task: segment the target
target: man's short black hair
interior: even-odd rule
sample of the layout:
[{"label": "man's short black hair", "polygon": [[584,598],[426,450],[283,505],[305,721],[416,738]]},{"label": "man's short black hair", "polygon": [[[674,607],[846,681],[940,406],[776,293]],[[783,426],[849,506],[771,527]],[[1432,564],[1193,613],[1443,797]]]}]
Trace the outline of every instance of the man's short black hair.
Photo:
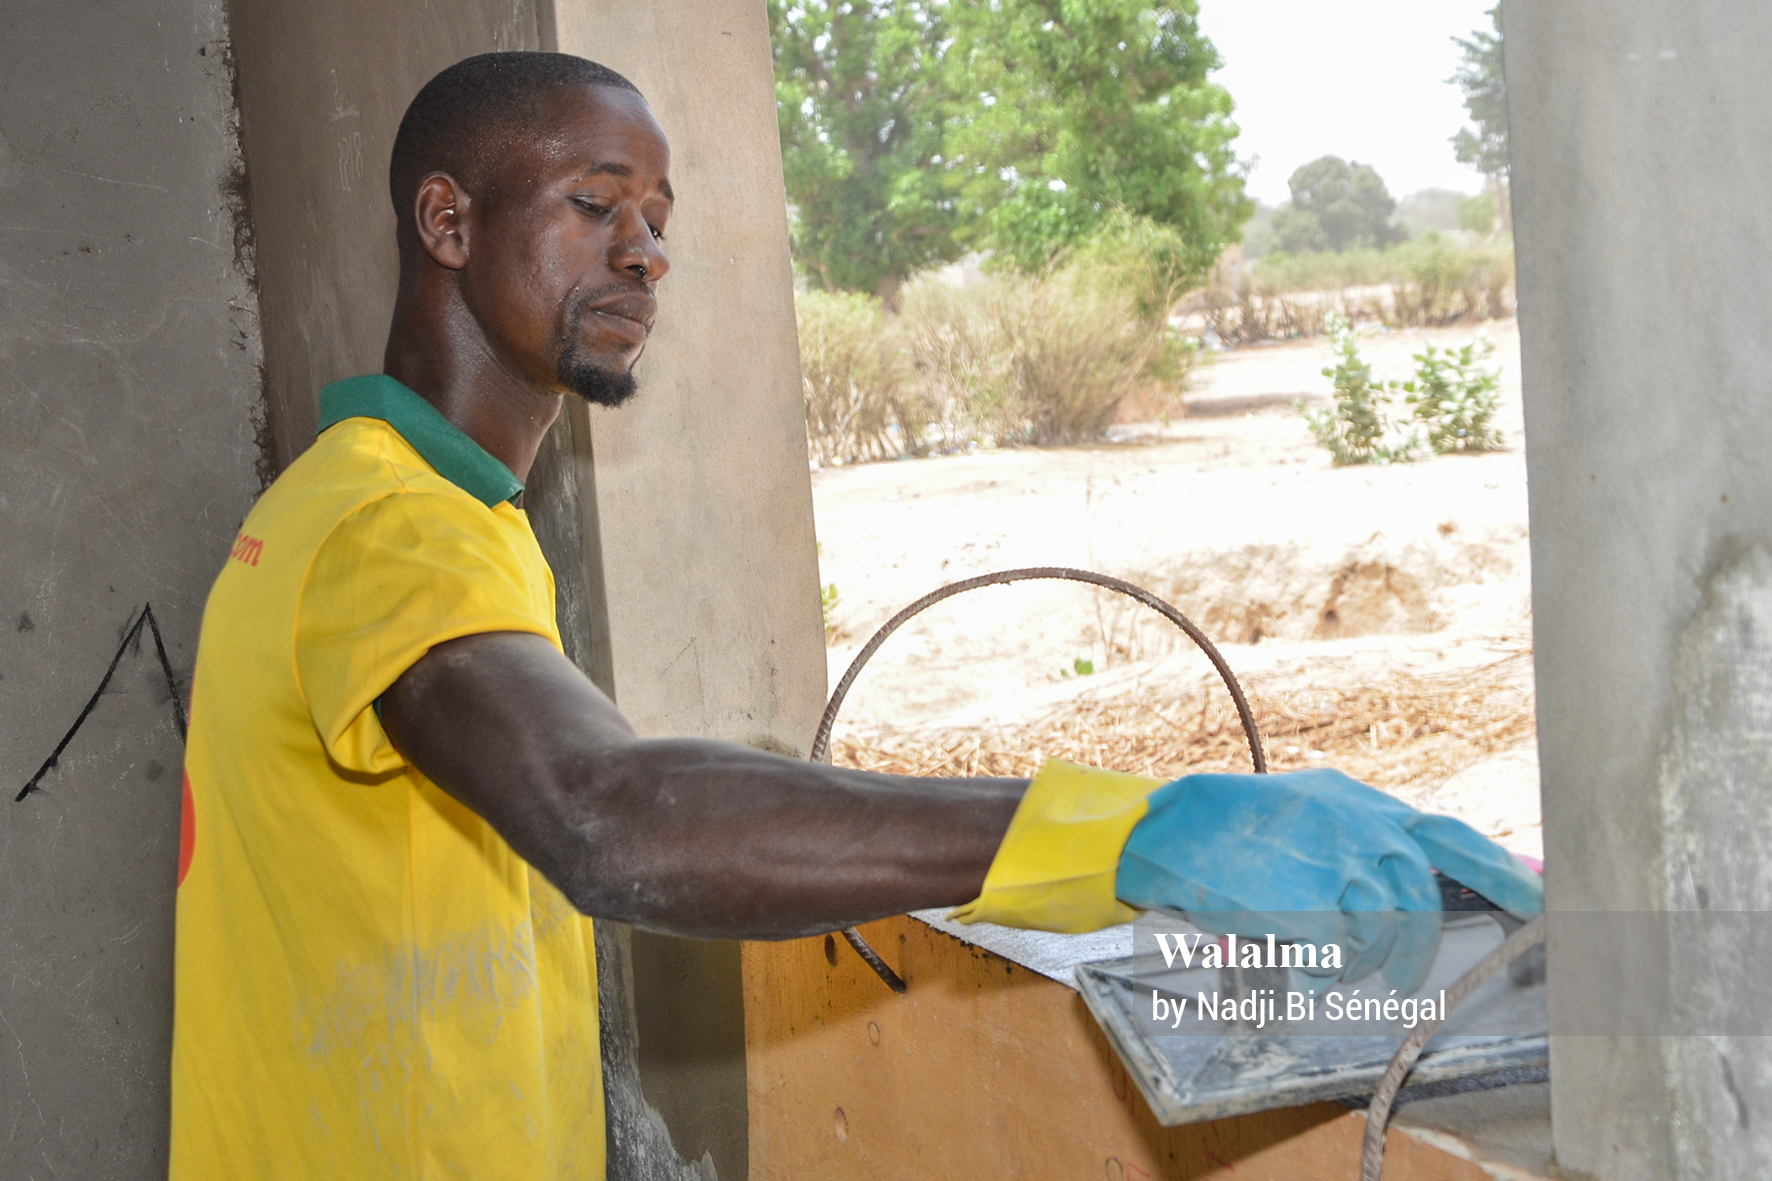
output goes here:
[{"label": "man's short black hair", "polygon": [[445,172],[466,184],[479,177],[487,153],[498,141],[497,133],[538,119],[537,99],[556,88],[606,86],[641,93],[625,76],[596,62],[568,54],[527,51],[485,53],[462,60],[440,72],[423,87],[407,108],[395,138],[390,165],[390,188],[403,248],[414,235],[414,201],[420,181],[432,172]]}]

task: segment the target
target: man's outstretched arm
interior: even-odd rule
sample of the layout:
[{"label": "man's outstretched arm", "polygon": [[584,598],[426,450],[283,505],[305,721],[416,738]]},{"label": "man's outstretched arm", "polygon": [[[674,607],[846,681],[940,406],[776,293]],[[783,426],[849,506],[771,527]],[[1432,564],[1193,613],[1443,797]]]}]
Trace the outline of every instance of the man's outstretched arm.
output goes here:
[{"label": "man's outstretched arm", "polygon": [[438,644],[394,683],[383,697],[383,723],[394,745],[429,778],[484,818],[583,912],[691,937],[766,938],[798,937],[921,907],[964,904],[976,897],[1027,784],[1023,779],[919,779],[840,769],[707,739],[639,739],[610,700],[545,639],[529,633],[489,633]]}]

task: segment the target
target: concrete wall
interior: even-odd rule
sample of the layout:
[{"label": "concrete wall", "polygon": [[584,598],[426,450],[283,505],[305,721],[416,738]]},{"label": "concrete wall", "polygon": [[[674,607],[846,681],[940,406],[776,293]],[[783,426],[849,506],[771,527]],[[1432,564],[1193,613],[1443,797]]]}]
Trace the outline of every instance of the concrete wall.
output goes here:
[{"label": "concrete wall", "polygon": [[[589,414],[615,699],[643,734],[701,734],[799,755],[808,748],[825,696],[825,665],[783,187],[765,6],[755,0],[673,0],[637,5],[621,0],[558,0],[556,46],[620,69],[642,89],[672,141],[676,206],[667,235],[674,270],[661,286],[659,326],[638,369],[643,391],[629,407]],[[685,1159],[709,1154],[723,1178],[743,1175],[747,1157],[742,993],[737,945],[682,942],[635,932],[633,962],[641,1074],[647,1100],[662,1112]]]},{"label": "concrete wall", "polygon": [[99,1177],[136,1181],[165,1176],[172,930],[182,747],[151,640],[122,657],[115,680],[35,795],[13,800],[95,692],[132,613],[151,601],[182,688],[187,687],[204,596],[258,487],[254,433],[259,411],[257,309],[234,213],[241,163],[234,126],[226,24],[220,0],[166,0],[158,4],[13,0],[0,7],[0,455],[0,914],[0,1177]]},{"label": "concrete wall", "polygon": [[[1772,7],[1710,0],[1509,0],[1505,21],[1528,454],[1548,900],[1554,909],[1767,909],[1772,902],[1772,447],[1772,228],[1766,195],[1772,188]],[[1606,1178],[1772,1176],[1772,1050],[1763,1039],[1552,1039],[1553,1119],[1560,1166]],[[1742,1006],[1772,1003],[1772,981],[1724,981]]]}]

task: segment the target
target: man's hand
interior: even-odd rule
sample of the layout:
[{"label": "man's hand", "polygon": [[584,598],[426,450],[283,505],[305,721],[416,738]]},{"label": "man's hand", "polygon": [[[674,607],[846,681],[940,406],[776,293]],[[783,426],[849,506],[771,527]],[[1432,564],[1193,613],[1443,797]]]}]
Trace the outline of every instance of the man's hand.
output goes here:
[{"label": "man's hand", "polygon": [[1251,935],[1273,933],[1317,944],[1340,943],[1347,957],[1341,979],[1356,980],[1381,966],[1388,984],[1412,991],[1425,975],[1438,943],[1440,895],[1432,870],[1436,868],[1509,911],[1534,914],[1544,907],[1541,880],[1500,847],[1457,819],[1422,813],[1335,770],[1315,769],[1268,775],[1201,774],[1178,779],[1149,796],[1149,812],[1133,830],[1120,862],[1115,892],[1132,905],[1183,910],[1208,930]]},{"label": "man's hand", "polygon": [[918,779],[840,769],[710,740],[639,738],[610,701],[542,636],[495,632],[436,645],[389,688],[382,700],[383,725],[396,748],[432,781],[487,820],[518,854],[546,876],[583,912],[686,936],[787,939],[924,907],[960,904],[975,896],[1027,784],[1003,779]]}]

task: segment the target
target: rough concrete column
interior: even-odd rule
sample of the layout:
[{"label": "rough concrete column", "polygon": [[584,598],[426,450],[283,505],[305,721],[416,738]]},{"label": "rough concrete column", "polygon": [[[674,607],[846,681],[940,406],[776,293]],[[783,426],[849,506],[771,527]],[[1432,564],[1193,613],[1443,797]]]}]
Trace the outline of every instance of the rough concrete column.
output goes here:
[{"label": "rough concrete column", "polygon": [[[1510,0],[1504,9],[1525,393],[1548,897],[1555,910],[1772,909],[1772,428],[1772,221],[1767,214],[1772,171],[1772,7],[1711,0]],[[1763,1039],[1552,1039],[1553,1119],[1559,1165],[1604,1178],[1772,1176],[1772,1050]],[[1736,1004],[1764,1008],[1772,999],[1772,981],[1728,980]],[[1559,989],[1553,940],[1551,989]]]},{"label": "rough concrete column", "polygon": [[248,244],[237,216],[242,184],[225,13],[220,0],[139,2],[14,0],[0,7],[0,502],[0,992],[0,1177],[98,1177],[137,1181],[166,1176],[173,917],[182,757],[173,699],[148,628],[119,658],[115,675],[36,792],[13,799],[77,721],[143,604],[151,604],[181,696],[187,691],[204,597],[259,486],[256,470],[260,348]]},{"label": "rough concrete column", "polygon": [[[638,369],[643,391],[628,408],[590,413],[615,700],[643,733],[706,735],[796,754],[806,751],[824,699],[825,668],[784,196],[765,5],[753,0],[555,0],[556,44],[622,71],[642,89],[672,141],[676,205],[666,239],[674,270],[661,286],[659,326]],[[741,985],[737,945],[669,940],[636,933],[632,950],[641,1071],[647,1099],[662,1112],[685,1159],[710,1154],[721,1178],[744,1177],[747,1157]]]}]

